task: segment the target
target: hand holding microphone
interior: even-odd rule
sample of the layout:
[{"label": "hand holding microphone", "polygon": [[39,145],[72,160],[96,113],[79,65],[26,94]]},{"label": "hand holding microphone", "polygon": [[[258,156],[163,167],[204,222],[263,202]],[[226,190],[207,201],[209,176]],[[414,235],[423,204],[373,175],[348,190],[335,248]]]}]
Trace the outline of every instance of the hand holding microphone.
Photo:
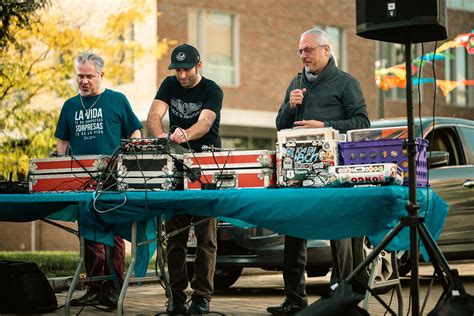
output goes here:
[{"label": "hand holding microphone", "polygon": [[298,106],[302,104],[304,96],[305,91],[306,93],[306,88],[302,88],[302,74],[300,71],[297,76],[298,78],[298,89],[293,89],[290,93],[289,105],[291,110],[295,110]]},{"label": "hand holding microphone", "polygon": [[295,89],[290,92],[289,105],[292,110],[297,109],[295,108],[299,106],[302,104],[304,96],[305,91],[306,93],[306,88],[302,88],[304,89]]}]

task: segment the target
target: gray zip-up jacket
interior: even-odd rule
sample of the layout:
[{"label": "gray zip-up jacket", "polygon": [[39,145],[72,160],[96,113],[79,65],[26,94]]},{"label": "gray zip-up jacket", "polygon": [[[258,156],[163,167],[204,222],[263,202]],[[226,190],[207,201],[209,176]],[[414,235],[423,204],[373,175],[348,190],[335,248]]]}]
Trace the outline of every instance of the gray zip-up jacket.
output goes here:
[{"label": "gray zip-up jacket", "polygon": [[[287,89],[283,103],[281,106],[276,119],[276,124],[277,130],[292,128],[294,121],[305,120],[316,120],[324,122],[325,127],[332,127],[342,133],[349,131],[347,130],[366,128],[370,127],[370,123],[366,106],[359,82],[349,74],[337,68],[331,56],[328,64],[313,83],[308,81],[304,72],[294,77]],[[303,103],[295,110],[291,110],[289,106],[289,98],[291,90],[306,88],[307,90],[304,96]]]}]

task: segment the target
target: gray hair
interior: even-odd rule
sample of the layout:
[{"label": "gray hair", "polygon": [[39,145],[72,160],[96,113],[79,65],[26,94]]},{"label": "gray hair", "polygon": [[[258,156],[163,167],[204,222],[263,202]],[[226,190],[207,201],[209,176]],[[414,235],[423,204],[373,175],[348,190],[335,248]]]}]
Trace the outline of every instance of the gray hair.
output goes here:
[{"label": "gray hair", "polygon": [[74,64],[76,68],[76,69],[87,61],[91,61],[94,65],[98,73],[102,72],[104,68],[104,62],[102,58],[98,55],[93,53],[87,52],[83,53],[82,53],[74,60]]},{"label": "gray hair", "polygon": [[330,38],[328,34],[324,31],[320,29],[313,28],[306,31],[301,34],[301,37],[311,34],[315,35],[317,45],[328,45],[330,49],[331,52],[332,50],[332,43]]}]

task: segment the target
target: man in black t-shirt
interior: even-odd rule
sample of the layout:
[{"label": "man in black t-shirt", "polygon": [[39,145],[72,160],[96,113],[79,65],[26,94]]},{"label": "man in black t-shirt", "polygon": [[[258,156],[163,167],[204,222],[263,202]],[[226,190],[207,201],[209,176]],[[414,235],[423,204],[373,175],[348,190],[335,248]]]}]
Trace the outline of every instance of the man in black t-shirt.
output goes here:
[{"label": "man in black t-shirt", "polygon": [[219,129],[220,119],[220,112],[222,107],[223,93],[221,89],[215,82],[204,77],[199,72],[203,65],[198,52],[193,46],[183,44],[174,49],[171,58],[170,70],[174,69],[176,75],[167,77],[162,83],[155,97],[148,115],[148,125],[154,137],[167,137],[163,127],[162,121],[167,112],[169,112],[170,130],[171,134],[170,139],[176,143],[186,145],[187,142],[194,151],[201,151],[202,145],[220,147]]},{"label": "man in black t-shirt", "polygon": [[[170,130],[169,140],[185,146],[189,145],[193,151],[201,151],[203,145],[221,147],[219,132],[220,114],[223,98],[223,93],[220,87],[214,82],[201,76],[199,70],[203,67],[198,50],[192,46],[184,44],[175,48],[171,55],[171,65],[167,68],[174,71],[175,75],[167,77],[162,83],[155,97],[148,115],[148,125],[154,137],[168,137],[163,128],[163,117],[169,112]],[[196,258],[194,265],[194,275],[190,285],[194,291],[192,295],[192,303],[188,310],[184,291],[188,285],[188,276],[186,264],[187,244],[189,228],[169,239],[167,245],[168,267],[173,298],[172,303],[167,305],[167,312],[175,314],[201,314],[209,312],[209,303],[213,290],[217,245],[216,235],[217,229],[217,219],[212,218],[195,226],[195,232],[197,240]],[[172,217],[166,224],[166,230],[170,232],[186,227],[204,218],[185,214]]]}]

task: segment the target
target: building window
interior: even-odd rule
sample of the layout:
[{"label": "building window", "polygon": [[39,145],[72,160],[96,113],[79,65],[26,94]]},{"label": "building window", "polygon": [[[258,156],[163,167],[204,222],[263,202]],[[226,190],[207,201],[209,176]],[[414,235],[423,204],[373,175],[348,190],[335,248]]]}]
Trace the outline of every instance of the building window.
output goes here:
[{"label": "building window", "polygon": [[[401,64],[405,67],[405,45],[401,44],[392,43],[384,42],[380,42],[381,48],[381,53],[380,68],[389,68]],[[398,100],[406,101],[406,88],[399,88],[395,87],[388,90],[384,92],[384,97],[391,99]],[[421,92],[421,86],[413,85],[412,88],[412,92],[414,103],[418,98],[418,88]],[[417,50],[415,46],[412,55],[412,59],[413,59],[419,56],[416,52]],[[418,73],[413,72],[412,75],[414,77],[418,77]]]},{"label": "building window", "polygon": [[337,64],[339,68],[343,70],[347,70],[346,57],[346,53],[345,55],[346,50],[344,33],[342,28],[337,27],[320,25],[316,25],[315,27],[324,31],[328,34],[332,42],[332,49],[334,56],[335,54]]},{"label": "building window", "polygon": [[474,128],[468,127],[461,127],[460,129],[465,136],[464,139],[468,140],[470,149],[472,155],[474,155]]},{"label": "building window", "polygon": [[135,32],[133,24],[126,28],[125,29],[123,34],[119,35],[117,39],[122,49],[115,57],[116,60],[114,62],[121,66],[117,70],[117,74],[114,82],[118,85],[132,83],[134,80],[134,72],[135,58],[132,46],[129,45],[135,41]]},{"label": "building window", "polygon": [[448,8],[453,9],[468,11],[474,11],[474,1],[470,0],[447,0],[447,4]]},{"label": "building window", "polygon": [[[449,54],[454,57],[445,61],[445,68],[446,80],[459,82],[463,80],[467,80],[474,77],[474,71],[472,71],[474,64],[474,58],[470,57],[464,47],[458,47],[449,50]],[[460,107],[473,107],[472,103],[474,102],[474,87],[461,84],[451,91],[447,97],[447,102],[452,105]]]},{"label": "building window", "polygon": [[275,144],[276,142],[274,138],[259,137],[255,137],[248,135],[250,136],[222,136],[221,139],[222,143],[222,147],[226,149],[241,149],[239,150],[246,149],[251,150],[255,149],[264,150],[275,150],[276,145]]},{"label": "building window", "polygon": [[213,80],[220,85],[227,86],[239,86],[238,67],[238,49],[239,45],[237,19],[235,15],[231,14],[195,9],[189,11],[188,18],[188,29],[189,43],[197,47],[204,62],[204,66],[201,72],[204,76]]}]

